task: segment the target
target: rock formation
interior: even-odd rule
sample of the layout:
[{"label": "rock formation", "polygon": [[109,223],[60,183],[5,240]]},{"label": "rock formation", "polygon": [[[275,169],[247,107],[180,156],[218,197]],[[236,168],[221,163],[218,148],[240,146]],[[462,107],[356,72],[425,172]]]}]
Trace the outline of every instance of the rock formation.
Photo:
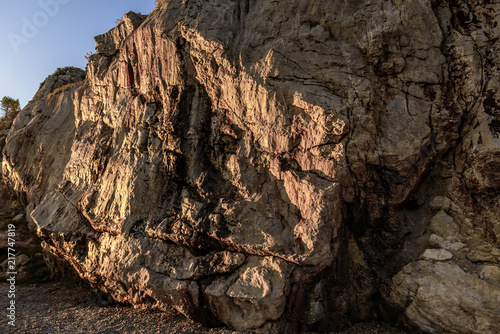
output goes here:
[{"label": "rock formation", "polygon": [[72,265],[83,279],[120,302],[178,311],[209,326],[221,322],[237,330],[270,332],[330,331],[357,322],[384,318],[423,332],[500,333],[500,89],[500,7],[492,1],[434,0],[286,1],[164,0],[148,17],[128,12],[119,26],[96,38],[96,54],[91,56],[85,72],[69,68],[48,78],[32,101],[18,117],[4,147],[3,173],[15,190],[24,195],[47,251]]}]

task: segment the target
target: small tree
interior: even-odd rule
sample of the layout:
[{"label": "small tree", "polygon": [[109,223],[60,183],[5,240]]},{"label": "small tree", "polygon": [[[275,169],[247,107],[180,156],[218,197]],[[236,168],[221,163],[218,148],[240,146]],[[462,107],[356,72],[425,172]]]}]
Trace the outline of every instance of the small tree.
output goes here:
[{"label": "small tree", "polygon": [[20,110],[20,104],[19,99],[16,100],[8,96],[4,96],[1,101],[1,104],[0,109],[1,109],[3,113],[3,117],[6,119],[11,119],[15,118],[15,117]]},{"label": "small tree", "polygon": [[20,104],[18,99],[16,100],[8,96],[4,96],[0,102],[0,109],[2,112],[0,119],[0,131],[5,130],[10,128],[15,118],[18,114],[20,110]]}]

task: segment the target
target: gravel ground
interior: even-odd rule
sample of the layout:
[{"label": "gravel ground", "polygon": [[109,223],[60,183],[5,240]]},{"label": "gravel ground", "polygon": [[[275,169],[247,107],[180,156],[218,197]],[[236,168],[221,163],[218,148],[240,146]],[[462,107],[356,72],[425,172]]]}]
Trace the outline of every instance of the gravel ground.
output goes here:
[{"label": "gravel ground", "polygon": [[[0,315],[0,333],[27,333],[31,334],[74,333],[104,333],[137,334],[141,333],[196,334],[200,333],[209,334],[241,334],[241,332],[234,331],[223,328],[206,329],[178,314],[171,314],[137,309],[121,306],[102,306],[99,300],[93,292],[87,288],[81,287],[68,287],[55,282],[40,285],[16,286],[16,327],[9,326],[6,311],[9,300],[7,297],[8,285],[4,283],[0,285],[0,307],[2,311]],[[342,334],[406,334],[386,324],[380,323],[371,323],[369,324],[360,324],[350,329]]]},{"label": "gravel ground", "polygon": [[[16,326],[15,330],[9,325],[6,315],[0,315],[0,333],[27,333],[31,334],[52,333],[135,333],[196,333],[227,334],[236,332],[224,329],[204,329],[198,324],[178,314],[170,314],[119,306],[101,306],[99,300],[91,290],[81,287],[70,287],[62,286],[57,283],[49,283],[38,286],[18,286],[16,294]],[[2,311],[7,303],[8,284],[1,284],[0,288]]]}]

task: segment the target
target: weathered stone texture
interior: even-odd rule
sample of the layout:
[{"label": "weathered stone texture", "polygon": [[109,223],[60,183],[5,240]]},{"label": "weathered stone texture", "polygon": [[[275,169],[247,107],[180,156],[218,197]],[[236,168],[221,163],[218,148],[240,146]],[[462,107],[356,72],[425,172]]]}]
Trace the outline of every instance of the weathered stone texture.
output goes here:
[{"label": "weathered stone texture", "polygon": [[2,165],[4,175],[18,192],[24,192],[46,249],[72,265],[82,277],[120,302],[170,308],[210,325],[219,321],[238,330],[256,329],[262,332],[327,331],[343,328],[350,323],[384,317],[426,332],[493,333],[499,330],[500,201],[499,10],[495,2],[404,0],[316,1],[194,1],[166,0],[147,17],[129,12],[117,27],[96,38],[96,54],[89,57],[84,81],[56,94],[55,89],[82,79],[82,72],[58,73],[48,78],[31,104],[22,111],[7,139]]}]

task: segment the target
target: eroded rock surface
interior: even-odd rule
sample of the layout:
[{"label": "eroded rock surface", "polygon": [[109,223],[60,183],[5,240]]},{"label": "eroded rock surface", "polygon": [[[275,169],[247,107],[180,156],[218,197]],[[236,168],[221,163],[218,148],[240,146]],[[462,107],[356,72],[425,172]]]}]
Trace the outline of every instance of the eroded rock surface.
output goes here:
[{"label": "eroded rock surface", "polygon": [[[235,329],[267,332],[333,331],[354,322],[393,317],[402,325],[429,332],[481,333],[498,331],[500,308],[495,301],[499,280],[500,152],[498,96],[499,7],[495,4],[466,1],[395,1],[365,0],[350,2],[293,0],[285,1],[163,1],[148,17],[128,12],[119,26],[96,38],[96,54],[90,57],[85,75],[72,69],[50,76],[30,104],[19,115],[7,139],[2,165],[4,175],[18,192],[23,192],[47,251],[70,263],[84,279],[121,302],[176,310],[208,325],[222,322]],[[459,322],[451,318],[466,314]]]}]

